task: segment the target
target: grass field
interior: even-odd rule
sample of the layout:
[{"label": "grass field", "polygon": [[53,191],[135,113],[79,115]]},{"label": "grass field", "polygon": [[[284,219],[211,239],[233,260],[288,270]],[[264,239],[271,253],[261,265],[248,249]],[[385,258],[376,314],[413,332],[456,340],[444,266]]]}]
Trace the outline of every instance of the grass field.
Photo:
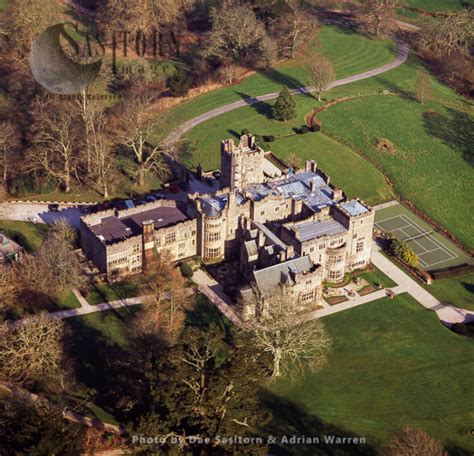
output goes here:
[{"label": "grass field", "polygon": [[425,287],[429,292],[439,299],[443,303],[452,305],[456,307],[462,308],[474,311],[474,273],[468,274],[456,277],[436,280],[435,279],[431,285]]},{"label": "grass field", "polygon": [[[318,166],[331,176],[331,182],[343,189],[349,197],[359,196],[370,204],[378,203],[392,199],[393,197],[383,178],[382,174],[369,164],[355,152],[320,133],[314,133],[305,135],[298,135],[280,139],[267,146],[278,156],[284,159],[291,153],[295,153],[300,156],[302,160],[314,159],[318,162]],[[255,109],[250,107],[237,110],[211,120],[192,130],[187,137],[196,143],[197,151],[190,165],[194,167],[200,162],[206,170],[217,169],[220,164],[220,140],[228,137],[237,136],[242,129],[250,127],[252,132],[256,134],[274,134],[291,133],[291,124],[280,124],[259,114]],[[340,163],[344,163],[346,167],[342,167]],[[252,128],[253,124],[259,127]]]},{"label": "grass field", "polygon": [[98,284],[92,286],[87,296],[87,301],[92,305],[124,299],[137,296],[139,289],[138,285],[132,281],[125,281],[112,284]]},{"label": "grass field", "polygon": [[[469,247],[474,247],[473,218],[474,188],[468,184],[474,177],[472,169],[472,128],[474,124],[472,116],[467,113],[436,103],[425,106],[404,97],[380,97],[375,101],[369,98],[362,98],[335,106],[322,114],[321,118],[324,125],[336,138],[356,149],[363,151],[371,161],[383,168],[394,185],[396,191],[403,197],[409,199],[421,210],[446,227]],[[386,138],[394,144],[396,150],[392,153],[376,150],[374,144],[378,138]]]},{"label": "grass field", "polygon": [[[316,374],[308,374],[301,380],[292,383],[282,378],[272,389],[273,395],[266,400],[275,414],[274,421],[269,427],[269,432],[303,435],[331,434],[356,435],[367,438],[368,448],[358,449],[353,446],[345,454],[373,454],[370,447],[376,447],[386,442],[392,434],[405,425],[420,427],[450,446],[472,451],[474,447],[470,432],[473,416],[471,407],[474,397],[470,379],[474,373],[472,363],[474,348],[470,340],[452,333],[440,323],[436,315],[427,311],[407,295],[399,295],[393,301],[386,298],[325,318],[325,323],[333,341],[333,347],[328,359],[328,365]],[[279,454],[296,455],[333,454],[331,452],[317,452],[314,447],[288,446]]]},{"label": "grass field", "polygon": [[462,0],[402,0],[401,4],[422,9],[426,11],[432,12],[441,11],[454,11],[459,10],[463,8],[465,4],[474,4],[471,0],[464,1]]},{"label": "grass field", "polygon": [[225,104],[240,100],[244,97],[255,96],[281,90],[282,86],[293,88],[303,86],[309,83],[307,72],[308,56],[314,53],[322,53],[333,61],[337,72],[337,77],[341,78],[377,67],[393,60],[396,55],[396,48],[393,42],[388,40],[380,41],[373,40],[351,32],[345,29],[332,26],[323,26],[317,38],[312,42],[305,55],[289,63],[279,65],[269,71],[249,76],[240,83],[211,92],[200,96],[195,99],[183,103],[171,110],[168,124],[171,129],[188,119]]},{"label": "grass field", "polygon": [[[401,197],[410,199],[418,208],[450,231],[469,247],[474,247],[473,219],[474,189],[470,184],[474,176],[472,169],[472,132],[473,120],[469,103],[450,89],[431,78],[432,93],[436,100],[423,105],[412,99],[416,81],[416,71],[420,67],[414,59],[410,59],[407,63],[383,75],[336,88],[325,96],[328,101],[350,95],[368,95],[332,107],[320,114],[324,133],[357,152],[385,173],[392,182],[395,190]],[[294,121],[283,123],[268,118],[272,102],[243,108],[220,116],[196,127],[187,136],[197,141],[198,149],[195,161],[201,160],[205,166],[215,167],[218,162],[218,151],[216,140],[224,138],[245,128],[257,134],[290,134],[293,128],[302,124],[304,115],[319,103],[310,96],[296,96],[298,115]],[[371,183],[367,188],[374,187],[374,191],[369,196],[364,188],[366,182],[375,179],[373,166],[366,165],[352,173],[351,166],[332,153],[333,162],[338,161],[338,170],[332,167],[328,156],[336,146],[327,147],[326,140],[321,155],[326,157],[321,159],[321,165],[330,174],[338,173],[343,176],[344,182],[334,176],[334,181],[350,194],[355,193],[371,202],[384,200],[388,194],[384,183],[382,188]],[[295,137],[276,141],[270,147],[278,153],[296,152],[303,157],[310,156],[318,160],[318,152],[314,148],[316,139],[312,133],[299,138]],[[382,152],[375,148],[374,144],[378,138],[388,138],[396,147],[392,153]],[[390,90],[395,96],[380,95],[382,90]]]},{"label": "grass field", "polygon": [[35,252],[41,245],[46,236],[48,228],[47,225],[41,224],[35,224],[30,222],[14,221],[0,220],[0,230],[17,242],[29,252]]},{"label": "grass field", "polygon": [[370,284],[375,287],[381,286],[384,288],[389,288],[397,286],[397,285],[391,278],[386,275],[376,267],[372,265],[373,270],[364,272],[357,275],[365,279]]}]

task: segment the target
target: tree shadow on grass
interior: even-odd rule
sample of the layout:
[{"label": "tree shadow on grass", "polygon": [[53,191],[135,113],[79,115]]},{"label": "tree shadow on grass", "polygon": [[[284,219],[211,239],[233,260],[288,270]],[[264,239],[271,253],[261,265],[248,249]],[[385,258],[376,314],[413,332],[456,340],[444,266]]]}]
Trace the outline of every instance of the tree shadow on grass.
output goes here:
[{"label": "tree shadow on grass", "polygon": [[263,101],[260,101],[256,98],[241,92],[236,92],[236,94],[240,96],[246,104],[254,109],[259,114],[269,119],[273,118],[271,110],[272,106],[270,104]]},{"label": "tree shadow on grass", "polygon": [[474,293],[474,284],[467,282],[461,282],[461,284],[466,290],[467,291],[472,294]]},{"label": "tree shadow on grass", "polygon": [[384,77],[378,76],[373,77],[373,79],[383,85],[384,89],[388,90],[393,93],[401,97],[403,97],[413,101],[415,101],[415,98],[413,93],[408,90],[404,89],[398,85]]},{"label": "tree shadow on grass", "polygon": [[432,111],[427,111],[423,113],[424,127],[426,132],[431,135],[442,140],[447,146],[461,152],[464,159],[470,166],[474,166],[474,122],[467,113],[461,112],[451,108],[447,108],[448,115],[444,115],[438,112]]},{"label": "tree shadow on grass", "polygon": [[[116,388],[118,378],[129,377],[125,365],[119,360],[126,360],[128,355],[127,347],[111,335],[101,331],[83,317],[65,319],[66,329],[64,344],[67,356],[71,358],[75,377],[79,383],[86,387],[93,396],[93,402],[108,412],[117,416],[117,405],[122,395]],[[115,317],[127,325],[133,316],[124,315],[111,309],[110,311],[98,313],[95,318],[100,318],[105,328],[109,326],[107,319]],[[130,382],[134,381],[130,378]]]},{"label": "tree shadow on grass", "polygon": [[[270,435],[275,436],[277,444],[271,446],[269,454],[281,456],[313,456],[318,455],[325,456],[329,455],[336,456],[358,455],[369,456],[375,455],[376,451],[371,445],[358,443],[347,443],[343,444],[326,442],[325,438],[344,438],[362,438],[354,434],[322,421],[317,417],[312,415],[300,405],[287,399],[278,396],[266,390],[262,395],[261,399],[266,408],[272,413],[272,420],[257,433],[265,438]],[[297,444],[281,443],[281,439],[285,435],[288,439],[292,436],[301,437],[318,438],[320,443]]]},{"label": "tree shadow on grass", "polygon": [[232,330],[233,325],[216,307],[205,295],[197,294],[194,307],[186,311],[186,326],[196,326],[202,329],[207,329],[214,324],[228,334]]}]

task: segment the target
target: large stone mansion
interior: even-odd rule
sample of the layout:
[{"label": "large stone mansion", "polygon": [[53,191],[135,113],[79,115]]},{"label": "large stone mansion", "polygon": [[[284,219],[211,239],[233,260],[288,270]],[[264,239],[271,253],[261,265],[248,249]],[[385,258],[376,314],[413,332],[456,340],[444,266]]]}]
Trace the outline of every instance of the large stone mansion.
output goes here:
[{"label": "large stone mansion", "polygon": [[112,209],[84,216],[81,220],[81,241],[84,254],[104,273],[111,277],[139,273],[151,266],[155,255],[167,250],[174,262],[198,255],[206,262],[237,260],[243,277],[255,284],[262,293],[272,293],[278,285],[303,303],[320,299],[323,281],[339,282],[347,272],[366,267],[370,259],[374,212],[369,206],[357,199],[348,201],[342,191],[330,183],[329,176],[318,169],[315,160],[306,161],[305,169],[296,171],[279,166],[272,157],[256,144],[253,135],[242,135],[238,146],[230,139],[221,142],[221,174],[219,190],[206,194],[188,194],[184,202],[163,199],[129,209],[120,210]]}]

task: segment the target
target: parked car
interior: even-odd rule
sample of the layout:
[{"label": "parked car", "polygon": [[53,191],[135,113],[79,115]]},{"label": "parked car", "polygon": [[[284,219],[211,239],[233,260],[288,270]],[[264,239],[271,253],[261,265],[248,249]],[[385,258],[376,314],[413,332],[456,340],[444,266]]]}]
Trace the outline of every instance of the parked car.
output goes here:
[{"label": "parked car", "polygon": [[152,202],[156,201],[157,199],[154,195],[150,195],[146,197],[147,201]]},{"label": "parked car", "polygon": [[221,178],[221,172],[217,170],[215,171],[213,171],[212,174],[214,178],[219,179]]},{"label": "parked car", "polygon": [[59,204],[55,203],[53,203],[48,205],[48,210],[51,212],[58,212],[59,210]]}]

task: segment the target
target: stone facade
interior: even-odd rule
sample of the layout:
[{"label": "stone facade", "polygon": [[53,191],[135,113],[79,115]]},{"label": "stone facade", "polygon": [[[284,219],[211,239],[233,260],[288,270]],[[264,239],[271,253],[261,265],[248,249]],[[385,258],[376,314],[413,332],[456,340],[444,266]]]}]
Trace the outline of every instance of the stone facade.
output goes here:
[{"label": "stone facade", "polygon": [[318,168],[314,160],[307,161],[304,169],[296,172],[290,169],[275,170],[275,164],[269,162],[264,151],[256,144],[253,135],[243,135],[237,147],[231,139],[221,142],[221,171],[220,190],[210,194],[188,194],[185,203],[163,200],[122,211],[107,211],[83,217],[81,224],[81,236],[84,253],[105,273],[121,275],[143,271],[156,253],[168,251],[175,262],[198,254],[206,261],[239,260],[241,274],[250,282],[255,282],[265,288],[265,276],[272,277],[270,290],[279,284],[303,302],[320,299],[323,280],[339,282],[346,272],[366,267],[370,261],[371,243],[375,212],[360,200],[348,201],[342,191],[330,183],[330,178]]}]

